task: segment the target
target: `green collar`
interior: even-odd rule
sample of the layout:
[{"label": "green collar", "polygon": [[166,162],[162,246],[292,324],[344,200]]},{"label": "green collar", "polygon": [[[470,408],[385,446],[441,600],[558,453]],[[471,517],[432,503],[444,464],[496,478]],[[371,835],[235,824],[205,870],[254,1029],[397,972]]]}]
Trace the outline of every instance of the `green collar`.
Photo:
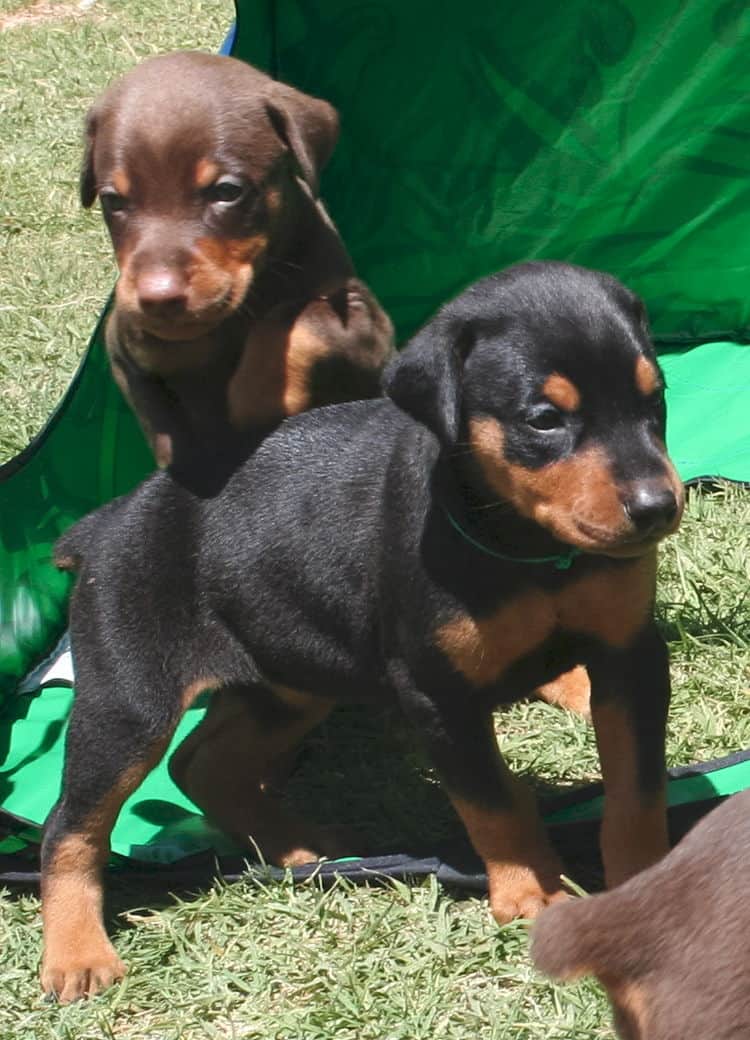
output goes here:
[{"label": "green collar", "polygon": [[445,506],[444,510],[451,525],[467,542],[480,551],[495,558],[505,561],[520,564],[552,564],[558,570],[569,570],[577,556],[581,555],[581,550],[571,546],[564,554],[538,557],[518,557],[503,554],[492,549],[476,540],[463,529]]}]

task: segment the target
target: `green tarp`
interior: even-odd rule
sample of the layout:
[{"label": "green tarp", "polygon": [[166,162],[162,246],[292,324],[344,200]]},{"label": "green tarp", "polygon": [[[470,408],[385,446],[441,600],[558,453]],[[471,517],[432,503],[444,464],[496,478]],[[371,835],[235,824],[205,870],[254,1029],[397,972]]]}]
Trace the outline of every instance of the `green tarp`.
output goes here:
[{"label": "green tarp", "polygon": [[[648,0],[530,0],[521,6],[495,2],[314,0],[253,2],[239,3],[235,53],[301,88],[331,100],[342,113],[342,139],[323,181],[323,194],[360,270],[393,316],[402,341],[446,299],[476,278],[523,258],[563,259],[611,271],[643,295],[647,303],[669,385],[669,445],[683,479],[718,476],[750,482],[750,346],[750,236],[746,232],[750,203],[750,7],[736,0],[679,0],[656,4]],[[0,729],[0,797],[20,815],[39,823],[55,797],[59,765],[55,754],[70,692],[58,687],[39,697],[13,697],[18,681],[56,641],[63,629],[69,579],[53,570],[49,550],[56,536],[78,516],[129,488],[150,469],[142,437],[109,377],[98,329],[82,369],[49,427],[23,456],[0,468],[0,707],[6,714]],[[160,769],[134,799],[172,803],[175,815],[191,812]],[[143,816],[133,811],[121,846],[144,843]],[[23,770],[49,752],[47,781],[35,780]],[[159,820],[149,823],[151,836],[164,833]]]}]

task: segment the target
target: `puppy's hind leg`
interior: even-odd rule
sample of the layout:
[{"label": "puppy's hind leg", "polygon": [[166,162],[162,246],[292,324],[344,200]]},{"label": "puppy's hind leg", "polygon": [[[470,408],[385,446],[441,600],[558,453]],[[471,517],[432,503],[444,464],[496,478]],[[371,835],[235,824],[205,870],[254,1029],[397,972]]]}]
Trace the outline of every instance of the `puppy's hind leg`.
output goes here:
[{"label": "puppy's hind leg", "polygon": [[181,713],[179,692],[171,699],[162,690],[152,691],[142,687],[123,689],[110,686],[105,697],[90,695],[102,689],[101,677],[87,677],[77,661],[77,694],[67,735],[65,768],[61,798],[47,820],[41,852],[41,883],[44,947],[41,970],[42,989],[64,1003],[95,994],[122,976],[126,970],[106,934],[102,914],[102,871],[109,855],[109,836],[121,807],[164,753]]},{"label": "puppy's hind leg", "polygon": [[329,832],[295,816],[271,790],[276,772],[307,733],[329,713],[333,704],[330,700],[280,687],[249,685],[226,687],[215,692],[204,720],[179,747],[172,757],[169,768],[174,781],[220,828],[242,845],[258,848],[265,859],[284,866],[291,866],[316,860],[322,856],[333,858],[351,851],[333,831]]}]

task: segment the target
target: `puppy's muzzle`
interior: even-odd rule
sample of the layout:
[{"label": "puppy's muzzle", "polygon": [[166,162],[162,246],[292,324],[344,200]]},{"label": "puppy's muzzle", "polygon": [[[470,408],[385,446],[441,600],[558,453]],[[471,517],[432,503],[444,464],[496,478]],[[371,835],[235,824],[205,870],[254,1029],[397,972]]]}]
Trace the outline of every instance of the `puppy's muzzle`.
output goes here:
[{"label": "puppy's muzzle", "polygon": [[623,503],[624,510],[639,537],[654,537],[671,529],[678,515],[679,505],[673,489],[668,486],[653,486],[646,484],[636,486]]},{"label": "puppy's muzzle", "polygon": [[142,313],[148,317],[165,320],[181,317],[185,312],[188,298],[186,280],[176,271],[166,267],[145,270],[137,277],[135,287],[138,305]]}]

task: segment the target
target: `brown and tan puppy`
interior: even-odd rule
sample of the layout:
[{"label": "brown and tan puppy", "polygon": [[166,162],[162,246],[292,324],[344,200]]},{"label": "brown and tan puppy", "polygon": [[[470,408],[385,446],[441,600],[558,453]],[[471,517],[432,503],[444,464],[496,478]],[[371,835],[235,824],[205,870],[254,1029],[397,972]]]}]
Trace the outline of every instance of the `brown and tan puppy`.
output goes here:
[{"label": "brown and tan puppy", "polygon": [[121,271],[105,334],[114,376],[139,418],[159,463],[189,480],[246,451],[246,444],[290,415],[321,404],[379,395],[379,372],[392,351],[392,325],[366,286],[357,278],[342,241],[318,197],[318,176],[334,149],[338,132],[338,115],[329,104],[276,81],[239,60],[200,53],[175,53],[147,60],[106,90],[89,112],[81,188],[82,205],[89,207],[99,197]]},{"label": "brown and tan puppy", "polygon": [[747,969],[750,944],[750,791],[734,796],[700,822],[665,859],[609,893],[557,905],[544,912],[534,928],[532,954],[537,966],[552,977],[569,980],[593,973],[605,987],[612,1003],[618,1035],[627,1040],[739,1040],[750,1036],[750,976]]}]

